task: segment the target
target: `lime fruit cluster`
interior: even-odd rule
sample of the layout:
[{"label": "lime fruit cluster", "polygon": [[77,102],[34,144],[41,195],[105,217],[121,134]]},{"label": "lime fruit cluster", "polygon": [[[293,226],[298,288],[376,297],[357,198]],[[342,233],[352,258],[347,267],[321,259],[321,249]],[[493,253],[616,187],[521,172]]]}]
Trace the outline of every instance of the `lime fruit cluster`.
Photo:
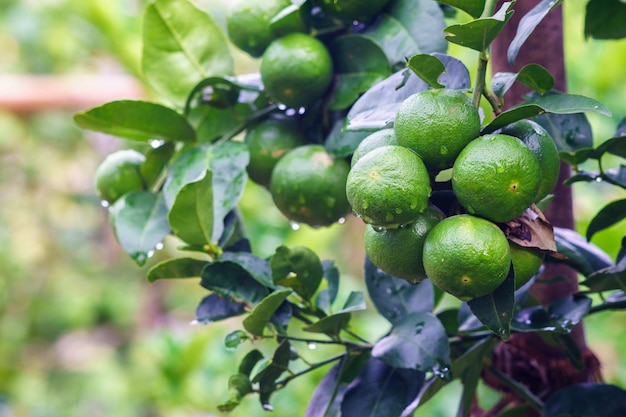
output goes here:
[{"label": "lime fruit cluster", "polygon": [[[512,272],[517,289],[538,273],[545,255],[535,248],[523,247],[509,241],[503,231],[505,223],[521,215],[535,202],[546,196],[555,185],[558,177],[559,157],[552,139],[546,131],[534,122],[524,120],[516,122],[494,134],[481,134],[480,115],[464,92],[443,89],[421,91],[409,97],[399,107],[392,129],[382,129],[365,138],[355,149],[346,184],[346,193],[353,212],[367,224],[365,232],[365,250],[372,263],[388,274],[416,284],[428,277],[435,286],[463,301],[485,296],[496,290]],[[443,188],[443,192],[453,192],[457,204],[448,204],[446,215],[433,204],[434,190]],[[448,183],[437,183],[436,178],[442,170],[449,170],[451,177]]]}]

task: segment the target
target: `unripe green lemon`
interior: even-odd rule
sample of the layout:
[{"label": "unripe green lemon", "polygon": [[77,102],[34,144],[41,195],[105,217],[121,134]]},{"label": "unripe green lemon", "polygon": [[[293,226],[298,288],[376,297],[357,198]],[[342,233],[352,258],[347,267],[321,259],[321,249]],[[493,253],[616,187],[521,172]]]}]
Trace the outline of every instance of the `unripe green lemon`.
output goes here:
[{"label": "unripe green lemon", "polygon": [[455,161],[452,176],[452,187],[459,201],[469,212],[496,222],[507,222],[520,215],[533,203],[540,185],[541,175],[539,164],[531,151],[517,138],[501,134],[489,134],[475,139],[463,149]]},{"label": "unripe green lemon", "polygon": [[393,228],[414,222],[420,213],[426,209],[431,191],[430,180],[427,169],[419,157],[413,152],[405,147],[389,145],[377,148],[360,158],[350,170],[347,181],[346,188],[347,197],[355,214],[361,217],[363,221],[376,227]]},{"label": "unripe green lemon", "polygon": [[534,201],[539,201],[549,194],[557,183],[560,171],[560,159],[557,148],[551,136],[542,126],[535,122],[530,120],[520,120],[509,125],[501,129],[500,133],[510,135],[518,138],[525,144],[538,160],[541,173],[541,181],[539,189]]},{"label": "unripe green lemon", "polygon": [[145,161],[145,156],[139,152],[132,150],[120,150],[110,154],[100,163],[95,172],[95,188],[100,198],[109,203],[113,203],[121,196],[129,192],[145,189],[146,185],[141,173],[141,166]]},{"label": "unripe green lemon", "polygon": [[324,44],[312,36],[301,33],[293,33],[273,41],[266,50],[261,59],[260,72],[265,91],[272,100],[293,108],[305,107],[311,104],[323,96],[330,86],[333,76],[333,65],[331,56]]},{"label": "unripe green lemon", "polygon": [[537,273],[543,262],[545,254],[535,249],[521,246],[510,241],[511,258],[514,271],[515,289],[519,288],[525,284]]},{"label": "unripe green lemon", "polygon": [[427,235],[433,227],[443,219],[443,213],[434,206],[429,205],[417,218],[412,224],[395,229],[381,229],[375,228],[371,225],[367,225],[364,240],[366,253],[373,264],[385,272],[396,277],[404,279],[414,284],[419,282],[426,278],[422,260],[422,249]]},{"label": "unripe green lemon", "polygon": [[511,258],[509,244],[504,234],[499,227],[487,220],[467,214],[463,214],[446,218],[436,225],[426,237],[423,250],[423,261],[426,274],[435,286],[465,302],[489,294],[499,287],[507,276],[511,265]]},{"label": "unripe green lemon", "polygon": [[304,145],[287,152],[279,160],[273,170],[270,183],[270,191],[277,208],[288,218],[293,221],[307,224],[316,227],[330,225],[346,215],[351,210],[346,197],[346,180],[349,169],[348,163],[342,159],[336,159],[327,153],[322,145]]},{"label": "unripe green lemon", "polygon": [[362,156],[379,147],[387,145],[398,145],[398,143],[394,130],[389,128],[390,129],[382,129],[375,132],[364,138],[358,145],[353,154],[351,161],[351,166],[353,166]]},{"label": "unripe green lemon", "polygon": [[435,171],[450,168],[460,151],[471,141],[479,135],[480,127],[480,119],[478,111],[472,104],[468,96],[461,91],[444,89],[421,91],[409,97],[400,105],[394,121],[394,127],[398,143],[415,151],[430,170]]}]

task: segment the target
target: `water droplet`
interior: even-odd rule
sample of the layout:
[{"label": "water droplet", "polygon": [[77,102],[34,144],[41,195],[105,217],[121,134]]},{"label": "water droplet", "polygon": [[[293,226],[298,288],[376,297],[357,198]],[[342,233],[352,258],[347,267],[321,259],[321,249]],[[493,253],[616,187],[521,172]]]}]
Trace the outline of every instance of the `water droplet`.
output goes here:
[{"label": "water droplet", "polygon": [[372,226],[373,230],[377,232],[382,232],[386,229],[384,227],[378,226]]},{"label": "water droplet", "polygon": [[306,112],[306,108],[304,107],[299,107],[297,112],[299,112],[297,113],[301,115],[304,114]]},{"label": "water droplet", "polygon": [[307,346],[309,349],[314,350],[318,347],[317,346],[315,343],[309,343]]},{"label": "water droplet", "polygon": [[272,408],[274,407],[269,404],[263,404],[262,408],[266,411],[271,411],[275,410]]},{"label": "water droplet", "polygon": [[392,292],[392,288],[388,287],[385,290],[385,292],[389,295],[391,295],[393,291]]},{"label": "water droplet", "polygon": [[134,257],[135,261],[139,264],[142,264],[146,262],[147,256],[145,253],[141,252],[142,253],[137,253]]},{"label": "water droplet", "polygon": [[279,110],[284,111],[287,109],[287,106],[283,104],[280,104],[277,106]]},{"label": "water droplet", "polygon": [[449,151],[447,146],[443,145],[445,146],[441,146],[440,151],[440,152],[442,155],[446,155]]},{"label": "water droplet", "polygon": [[596,176],[595,181],[599,183],[600,182],[602,182],[602,178],[601,177],[597,177]]},{"label": "water droplet", "polygon": [[156,250],[162,250],[164,248],[164,244],[161,242],[160,242],[156,244],[155,247]]},{"label": "water droplet", "polygon": [[337,222],[339,224],[345,224],[346,220],[346,218],[342,217],[338,219]]},{"label": "water droplet", "polygon": [[108,208],[110,206],[109,202],[105,200],[101,200],[100,203],[100,205],[104,208]]},{"label": "water droplet", "polygon": [[156,140],[151,140],[149,141],[149,145],[153,148],[157,148],[163,145],[164,143],[164,141],[162,140],[158,140],[154,139]]},{"label": "water droplet", "polygon": [[294,116],[296,114],[296,110],[292,108],[285,110],[285,114],[288,116]]},{"label": "water droplet", "polygon": [[290,226],[292,230],[296,231],[300,229],[301,227],[301,225],[299,223],[295,222],[290,222]]},{"label": "water droplet", "polygon": [[450,381],[452,379],[452,375],[450,370],[449,367],[436,365],[437,366],[433,367],[433,371],[434,375],[446,381]]},{"label": "water droplet", "polygon": [[189,324],[191,326],[196,326],[202,324],[196,319],[192,320]]},{"label": "water droplet", "polygon": [[150,250],[147,254],[147,257],[150,258],[154,256],[155,252],[154,250]]}]

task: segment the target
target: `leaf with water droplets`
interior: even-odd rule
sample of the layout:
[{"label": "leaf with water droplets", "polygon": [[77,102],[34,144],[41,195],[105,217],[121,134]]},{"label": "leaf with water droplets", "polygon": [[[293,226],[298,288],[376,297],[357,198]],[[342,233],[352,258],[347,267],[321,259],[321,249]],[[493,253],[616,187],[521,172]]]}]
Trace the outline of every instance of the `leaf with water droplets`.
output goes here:
[{"label": "leaf with water droplets", "polygon": [[511,321],[513,316],[514,302],[514,281],[513,268],[511,267],[509,273],[503,283],[492,293],[482,297],[472,299],[467,303],[473,313],[478,319],[482,323],[493,332],[505,341],[509,339]]},{"label": "leaf with water droplets", "polygon": [[511,328],[516,331],[525,332],[546,331],[550,332],[569,333],[573,328],[577,324],[588,314],[591,306],[591,299],[583,295],[570,295],[550,303],[547,307],[537,306],[526,308],[516,313],[511,325]]}]

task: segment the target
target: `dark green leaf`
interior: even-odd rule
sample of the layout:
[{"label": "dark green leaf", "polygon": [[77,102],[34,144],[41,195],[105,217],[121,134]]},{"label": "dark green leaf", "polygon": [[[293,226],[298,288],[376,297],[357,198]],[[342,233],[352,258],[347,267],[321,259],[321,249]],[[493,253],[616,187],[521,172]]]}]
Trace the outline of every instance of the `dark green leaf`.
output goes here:
[{"label": "dark green leaf", "polygon": [[438,79],[445,71],[445,65],[436,57],[429,54],[418,54],[412,56],[408,61],[407,66],[417,75],[423,80],[427,82],[432,88],[443,88],[444,86],[439,83]]},{"label": "dark green leaf", "polygon": [[222,108],[204,104],[191,108],[188,117],[190,122],[196,131],[197,141],[200,143],[207,143],[212,142],[226,134],[233,132],[243,125],[252,114],[252,109],[248,104],[240,103],[232,107]]},{"label": "dark green leaf", "polygon": [[611,183],[619,186],[622,188],[626,189],[626,165],[620,165],[620,167],[613,169],[609,169],[605,171],[605,175]]},{"label": "dark green leaf", "polygon": [[[590,292],[601,292],[618,289],[622,289],[626,288],[626,257],[622,257],[617,264],[603,268],[589,275],[587,280],[582,281],[581,285],[588,287]],[[624,244],[624,239],[622,242],[622,248]]]},{"label": "dark green leaf", "polygon": [[144,141],[159,139],[171,141],[193,142],[196,138],[195,131],[185,118],[175,111],[167,107],[158,104],[142,101],[123,100],[112,102],[75,114],[74,121],[79,127],[128,139]]},{"label": "dark green leaf", "polygon": [[443,31],[449,34],[446,38],[448,41],[480,52],[485,50],[497,36],[511,17],[513,13],[512,6],[515,2],[504,2],[499,10],[491,17],[485,18],[481,18],[465,23],[452,25],[445,28]]},{"label": "dark green leaf", "polygon": [[626,409],[626,391],[614,385],[602,384],[584,383],[563,388],[557,391],[548,398],[545,403],[543,413],[544,417],[615,417],[623,414]]},{"label": "dark green leaf", "polygon": [[232,73],[234,65],[228,46],[226,37],[219,25],[207,14],[196,7],[191,2],[184,0],[158,0],[146,6],[144,18],[142,66],[144,75],[149,83],[161,94],[169,100],[182,106],[188,94],[197,83],[211,75]]},{"label": "dark green leaf", "polygon": [[564,261],[582,274],[588,276],[594,272],[613,265],[611,258],[597,246],[590,243],[574,230],[558,227],[554,227],[554,234],[557,246],[557,251],[568,258]]},{"label": "dark green leaf", "polygon": [[250,333],[256,336],[262,336],[265,328],[272,316],[281,305],[292,292],[291,288],[284,290],[280,290],[272,293],[265,298],[258,304],[254,308],[250,313],[243,321],[244,328]]},{"label": "dark green leaf", "polygon": [[390,334],[375,344],[372,350],[372,356],[381,360],[390,366],[398,368],[414,369],[425,372],[432,371],[441,373],[449,370],[450,354],[450,347],[445,330],[437,318],[429,312],[409,313],[405,318],[394,325]]},{"label": "dark green leaf", "polygon": [[435,1],[427,0],[399,0],[393,2],[386,12],[374,26],[366,30],[365,34],[373,38],[387,54],[390,62],[394,64],[402,64],[407,57],[420,53],[445,52],[447,47],[442,31],[445,25],[443,13]]},{"label": "dark green leaf", "polygon": [[377,359],[371,358],[345,392],[341,407],[341,417],[399,417],[403,415],[403,411],[417,395],[424,381],[424,373],[411,369],[402,369],[391,367]]},{"label": "dark green leaf", "polygon": [[212,186],[213,182],[212,172],[208,169],[204,177],[194,182],[190,182],[184,185],[177,195],[168,215],[168,221],[174,234],[185,242],[192,245],[203,246],[217,242],[213,239],[214,233],[214,221],[216,217],[214,211],[213,194],[213,190]]},{"label": "dark green leaf", "polygon": [[238,264],[246,270],[257,282],[270,289],[275,289],[274,283],[272,282],[270,269],[268,261],[252,254],[253,253],[241,252],[238,253],[234,252],[225,252],[219,259],[223,261],[229,260]]},{"label": "dark green leaf", "polygon": [[550,332],[569,333],[575,325],[581,321],[583,317],[588,314],[591,303],[591,299],[585,296],[577,295],[567,296],[551,303],[545,308],[541,306],[530,307],[522,310],[516,313],[511,325],[515,331],[526,332],[545,331]]},{"label": "dark green leaf", "polygon": [[259,383],[259,394],[261,403],[264,409],[268,410],[268,411],[272,409],[269,404],[269,400],[271,396],[275,391],[277,387],[276,382],[283,373],[288,371],[288,367],[291,355],[290,344],[286,341],[282,341],[276,350],[270,362],[260,372],[256,374],[252,380],[253,383]]},{"label": "dark green leaf", "polygon": [[584,159],[589,156],[593,146],[593,136],[591,126],[585,114],[583,113],[577,113],[573,114],[542,114],[533,119],[546,129],[553,139],[559,151],[572,153],[575,155],[580,149],[581,155],[575,156],[576,160]]},{"label": "dark green leaf", "polygon": [[210,294],[202,299],[196,310],[196,319],[198,323],[206,324],[221,320],[240,315],[244,313],[244,305],[227,300],[216,294]]},{"label": "dark green leaf", "polygon": [[614,201],[604,207],[593,217],[588,226],[586,234],[587,241],[590,241],[594,234],[610,227],[616,224],[625,218],[626,218],[626,199]]},{"label": "dark green leaf", "polygon": [[337,158],[342,158],[353,154],[356,148],[364,138],[372,133],[368,131],[348,131],[344,130],[345,119],[338,119],[335,123],[324,143],[326,150],[332,155]]},{"label": "dark green leaf", "polygon": [[470,88],[471,82],[468,68],[464,64],[463,62],[451,56],[439,53],[431,54],[444,64],[445,68],[445,72],[441,74],[438,80],[445,88],[457,90],[466,90]]},{"label": "dark green leaf", "polygon": [[391,68],[384,50],[370,38],[362,35],[349,34],[335,38],[330,45],[329,50],[333,57],[336,80],[336,86],[329,103],[329,109],[334,110],[342,110],[351,106],[358,97],[376,83],[391,75]]},{"label": "dark green leaf", "polygon": [[228,76],[214,76],[206,78],[196,84],[189,94],[186,102],[184,114],[189,114],[192,104],[198,96],[198,103],[218,108],[225,108],[232,107],[238,103],[245,103],[252,104],[258,99],[262,89],[262,82],[258,73],[239,75],[238,77]]},{"label": "dark green leaf", "polygon": [[557,346],[569,360],[572,365],[575,368],[582,371],[585,367],[581,351],[577,343],[570,333],[548,332],[543,332],[539,334],[544,342],[551,345]]},{"label": "dark green leaf", "polygon": [[225,260],[221,259],[206,266],[202,273],[201,285],[210,290],[235,303],[244,303],[250,307],[255,305],[268,295],[268,289],[256,280],[251,273],[239,264],[233,261]]},{"label": "dark green leaf", "polygon": [[403,321],[405,317],[411,313],[426,312],[432,311],[434,307],[433,287],[430,280],[426,280],[417,285],[413,285],[402,279],[394,277],[380,270],[366,257],[365,264],[365,280],[369,296],[379,313],[393,324]]},{"label": "dark green leaf", "polygon": [[364,294],[360,291],[351,291],[340,313],[347,312],[360,311],[366,309]]},{"label": "dark green leaf", "polygon": [[155,148],[151,148],[146,155],[146,159],[140,167],[142,176],[148,187],[153,187],[161,178],[163,171],[173,155],[175,150],[175,143],[167,142]]},{"label": "dark green leaf", "polygon": [[[571,165],[576,167],[586,161],[593,155],[594,149],[592,148],[581,148],[574,151],[559,151],[559,156],[561,160]],[[586,177],[583,174],[579,179],[583,181],[587,181],[588,177]],[[588,180],[590,181],[594,181],[596,177],[594,177]]]},{"label": "dark green leaf", "polygon": [[[595,173],[582,171],[577,174],[573,175],[565,181],[564,180],[564,185],[569,185],[573,184],[577,182],[591,182],[595,181],[599,177],[599,173]],[[562,157],[562,160],[569,163],[567,159]]]},{"label": "dark green leaf", "polygon": [[340,376],[344,362],[343,360],[332,367],[325,375],[317,385],[313,394],[308,403],[305,415],[305,417],[340,417],[341,413],[340,408],[343,397],[348,387],[347,383],[341,383]]},{"label": "dark green leaf", "polygon": [[279,246],[270,260],[270,264],[273,282],[277,285],[280,285],[292,288],[300,295],[307,300],[311,298],[318,288],[324,273],[322,264],[317,254],[307,247],[301,246],[285,247],[287,246]]},{"label": "dark green leaf", "polygon": [[276,37],[281,37],[287,34],[295,32],[308,32],[308,19],[311,12],[310,8],[311,6],[306,2],[299,2],[296,4],[291,4],[283,9],[270,20],[270,26],[271,30]]},{"label": "dark green leaf", "polygon": [[264,358],[263,354],[259,350],[255,349],[248,352],[242,360],[240,364],[238,369],[239,373],[250,376],[254,368],[257,364],[259,362]]},{"label": "dark green leaf", "polygon": [[334,303],[338,293],[339,283],[339,271],[332,261],[324,260],[322,263],[324,274],[323,280],[327,281],[327,285],[320,290],[316,299],[316,306],[325,311],[329,311]]},{"label": "dark green leaf", "polygon": [[171,230],[167,222],[167,208],[164,202],[163,195],[144,191],[138,191],[125,194],[110,207],[111,220],[115,234],[121,246],[139,266],[144,264],[155,248]]},{"label": "dark green leaf", "polygon": [[608,153],[619,156],[626,159],[626,136],[617,136],[619,137],[614,137],[605,141],[599,146],[595,149],[591,157],[596,159],[600,159],[604,153]]},{"label": "dark green leaf", "polygon": [[592,37],[598,39],[617,39],[626,37],[626,25],[623,24],[626,20],[626,4],[619,0],[589,0],[586,7],[584,32],[586,37]]},{"label": "dark green leaf", "polygon": [[159,263],[150,268],[147,273],[147,278],[150,283],[160,279],[196,278],[199,278],[203,268],[209,263],[208,261],[190,258],[172,258]]},{"label": "dark green leaf", "polygon": [[492,293],[482,297],[475,298],[467,303],[473,313],[479,320],[483,324],[503,340],[508,340],[510,333],[510,326],[513,315],[514,301],[514,282],[513,271],[512,267],[507,277],[501,285]]},{"label": "dark green leaf", "polygon": [[304,331],[325,334],[331,336],[337,336],[348,324],[351,318],[351,312],[344,312],[342,313],[337,313],[323,318],[303,328]]},{"label": "dark green leaf", "polygon": [[554,84],[554,80],[551,74],[543,67],[537,64],[527,64],[517,73],[503,72],[497,73],[493,76],[491,84],[493,92],[501,99],[508,90],[516,80],[542,95],[551,90]]},{"label": "dark green leaf", "polygon": [[508,63],[513,66],[520,49],[525,42],[539,24],[548,13],[560,4],[563,0],[543,0],[536,5],[536,6],[520,19],[518,26],[516,35],[510,44],[507,53]]},{"label": "dark green leaf", "polygon": [[249,393],[252,392],[252,385],[248,377],[243,374],[236,374],[230,376],[228,383],[229,401],[225,404],[219,405],[218,408],[221,412],[229,412],[239,405],[242,398]]},{"label": "dark green leaf", "polygon": [[237,330],[230,333],[226,336],[224,341],[224,345],[227,350],[235,350],[245,341],[251,339],[249,334],[241,330]]},{"label": "dark green leaf", "polygon": [[474,18],[477,18],[481,16],[485,7],[485,0],[438,0],[439,2],[459,9],[464,11]]}]

